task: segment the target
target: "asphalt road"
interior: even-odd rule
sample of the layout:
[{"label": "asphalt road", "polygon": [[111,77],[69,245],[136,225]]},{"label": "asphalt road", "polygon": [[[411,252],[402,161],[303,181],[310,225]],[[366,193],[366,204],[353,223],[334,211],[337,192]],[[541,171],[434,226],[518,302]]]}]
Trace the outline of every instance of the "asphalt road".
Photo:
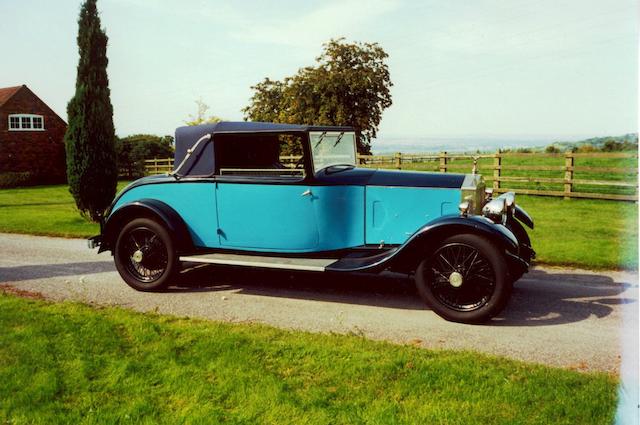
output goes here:
[{"label": "asphalt road", "polygon": [[501,315],[485,325],[477,326],[448,323],[424,306],[409,280],[391,276],[352,275],[345,278],[326,274],[241,269],[215,266],[200,266],[182,272],[174,287],[162,293],[141,293],[129,288],[118,276],[109,253],[98,254],[86,248],[85,240],[0,234],[0,285],[39,293],[53,300],[67,299],[106,305],[116,305],[137,310],[236,322],[259,322],[283,328],[320,332],[353,333],[371,338],[438,349],[470,349],[512,358],[581,370],[619,371],[622,352],[637,354],[638,316],[638,275],[630,272],[595,272],[538,267],[521,279],[516,286],[510,303]]}]

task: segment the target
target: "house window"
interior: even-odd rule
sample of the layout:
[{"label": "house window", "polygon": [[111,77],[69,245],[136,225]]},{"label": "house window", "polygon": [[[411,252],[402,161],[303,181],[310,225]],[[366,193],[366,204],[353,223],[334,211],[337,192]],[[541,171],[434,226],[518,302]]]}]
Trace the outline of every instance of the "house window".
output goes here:
[{"label": "house window", "polygon": [[33,129],[43,129],[43,118],[40,116],[34,116],[32,119],[32,125]]},{"label": "house window", "polygon": [[13,130],[18,129],[20,129],[20,117],[16,116],[10,116],[9,119],[9,129]]},{"label": "house window", "polygon": [[42,115],[28,114],[10,114],[9,117],[9,130],[14,131],[44,131],[44,119]]}]

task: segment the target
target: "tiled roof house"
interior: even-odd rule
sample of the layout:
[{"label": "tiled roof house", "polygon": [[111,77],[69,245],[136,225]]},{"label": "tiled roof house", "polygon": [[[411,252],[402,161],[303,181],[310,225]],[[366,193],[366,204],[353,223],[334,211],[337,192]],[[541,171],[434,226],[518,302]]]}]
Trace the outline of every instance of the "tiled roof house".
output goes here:
[{"label": "tiled roof house", "polygon": [[65,167],[65,152],[63,138],[67,126],[64,120],[60,117],[26,86],[26,85],[12,87],[0,88],[0,174],[11,172],[27,172],[32,173],[32,182],[42,184],[64,182],[66,174]]}]

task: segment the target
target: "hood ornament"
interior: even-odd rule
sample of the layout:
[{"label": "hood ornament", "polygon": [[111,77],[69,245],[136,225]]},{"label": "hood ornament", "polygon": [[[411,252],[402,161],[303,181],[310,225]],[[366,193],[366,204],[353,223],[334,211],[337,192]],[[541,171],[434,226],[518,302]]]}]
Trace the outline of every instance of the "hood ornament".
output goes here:
[{"label": "hood ornament", "polygon": [[474,176],[475,175],[478,173],[477,167],[478,159],[481,157],[477,156],[473,156],[473,167],[471,172]]}]

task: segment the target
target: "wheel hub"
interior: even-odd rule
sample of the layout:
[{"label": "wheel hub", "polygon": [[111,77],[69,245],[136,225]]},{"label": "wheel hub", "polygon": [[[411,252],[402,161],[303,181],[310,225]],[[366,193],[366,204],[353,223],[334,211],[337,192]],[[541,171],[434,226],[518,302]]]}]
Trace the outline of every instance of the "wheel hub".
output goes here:
[{"label": "wheel hub", "polygon": [[141,250],[138,250],[134,252],[131,258],[137,263],[141,263],[143,259],[143,254]]},{"label": "wheel hub", "polygon": [[453,287],[457,288],[461,286],[463,282],[463,275],[458,272],[452,272],[449,277],[449,282]]}]

